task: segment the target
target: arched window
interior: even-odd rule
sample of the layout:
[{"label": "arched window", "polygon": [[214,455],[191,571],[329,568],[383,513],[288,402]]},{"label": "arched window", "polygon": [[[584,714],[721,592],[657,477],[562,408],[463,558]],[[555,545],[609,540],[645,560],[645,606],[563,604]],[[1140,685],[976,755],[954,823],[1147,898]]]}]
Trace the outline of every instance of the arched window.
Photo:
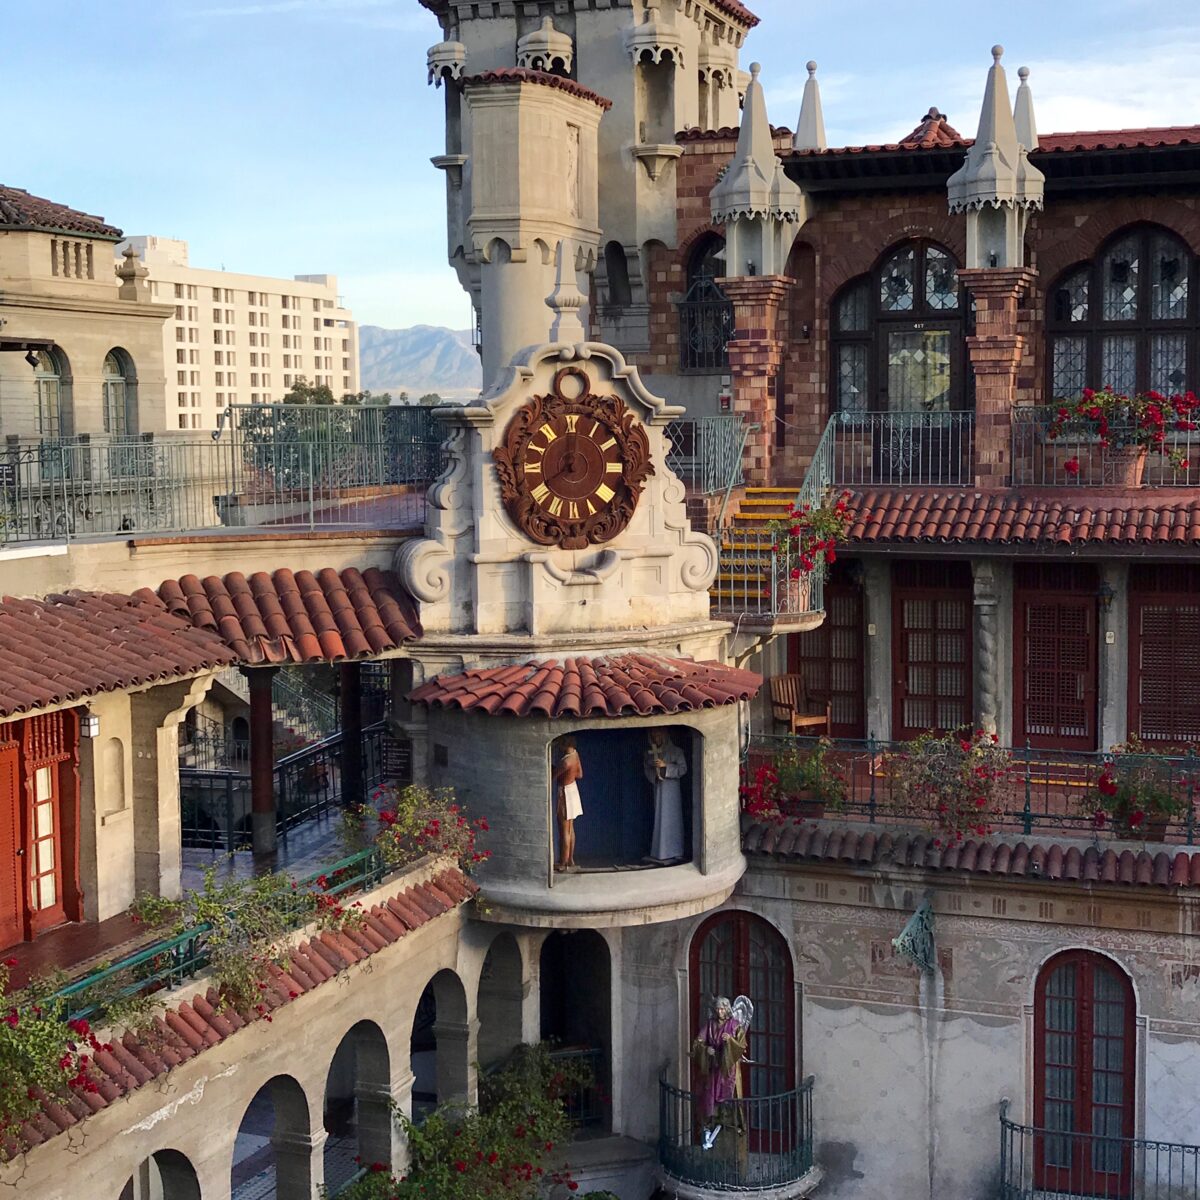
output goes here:
[{"label": "arched window", "polygon": [[135,431],[131,413],[136,392],[136,377],[130,357],[122,350],[114,348],[106,355],[103,366],[103,432],[116,436],[123,436]]},{"label": "arched window", "polygon": [[707,920],[693,937],[690,953],[691,1010],[693,1036],[702,1028],[714,996],[747,995],[756,1007],[749,1037],[744,1094],[750,1097],[775,1096],[793,1089],[796,1077],[796,1039],[793,976],[789,951],[783,936],[765,920],[745,912],[722,912]]},{"label": "arched window", "polygon": [[63,415],[64,372],[62,357],[55,347],[37,353],[37,364],[34,369],[38,433],[43,439],[57,439],[65,434]]},{"label": "arched window", "polygon": [[727,345],[731,335],[733,319],[732,306],[716,282],[726,275],[725,240],[717,234],[709,234],[694,247],[688,261],[686,294],[680,305],[680,341],[681,369],[685,371],[716,373],[724,372],[728,367]]},{"label": "arched window", "polygon": [[1135,1057],[1135,1000],[1129,979],[1112,961],[1088,951],[1069,951],[1052,958],[1040,971],[1035,992],[1035,1038],[1034,1125],[1041,1131],[1035,1142],[1035,1177],[1037,1186],[1050,1192],[1117,1197],[1127,1196],[1132,1167],[1128,1139],[1134,1135]]},{"label": "arched window", "polygon": [[833,371],[831,384],[835,409],[845,412],[889,411],[898,412],[951,411],[967,407],[963,357],[964,305],[958,282],[958,265],[948,250],[928,241],[909,241],[889,251],[872,272],[851,282],[836,295],[832,308]]},{"label": "arched window", "polygon": [[1154,226],[1141,226],[1123,231],[1107,242],[1093,261],[1072,267],[1050,288],[1047,296],[1048,362],[1048,395],[1052,400],[1075,399],[1085,387],[1109,386],[1123,394],[1154,390],[1170,395],[1195,388],[1200,375],[1200,305],[1194,297],[1200,282],[1196,257],[1176,235]]}]

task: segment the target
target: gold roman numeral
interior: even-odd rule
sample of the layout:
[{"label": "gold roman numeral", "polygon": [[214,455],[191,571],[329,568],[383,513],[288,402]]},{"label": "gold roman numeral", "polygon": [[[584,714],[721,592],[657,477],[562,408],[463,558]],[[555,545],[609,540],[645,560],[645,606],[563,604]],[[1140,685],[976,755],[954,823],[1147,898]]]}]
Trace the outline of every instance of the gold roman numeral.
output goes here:
[{"label": "gold roman numeral", "polygon": [[578,414],[568,414],[565,419],[568,433],[575,433],[578,424],[579,418]]},{"label": "gold roman numeral", "polygon": [[596,490],[596,494],[604,504],[612,499],[615,493],[607,484],[601,484]]},{"label": "gold roman numeral", "polygon": [[548,487],[544,483],[540,483],[532,492],[533,499],[538,503],[544,505],[551,495]]},{"label": "gold roman numeral", "polygon": [[525,472],[527,476],[532,475],[542,475],[543,469],[541,462],[528,462],[525,466]]},{"label": "gold roman numeral", "polygon": [[563,507],[563,501],[558,497],[554,497],[546,507],[551,516],[557,517],[562,513]]},{"label": "gold roman numeral", "polygon": [[592,500],[589,498],[584,501],[588,517],[594,515],[597,509],[593,504]]},{"label": "gold roman numeral", "polygon": [[579,517],[579,512],[578,505],[572,501],[566,503],[566,515],[569,520],[577,520]]},{"label": "gold roman numeral", "polygon": [[610,448],[616,445],[616,439],[614,437],[607,440],[607,441],[601,444],[600,448],[602,451],[606,451]]},{"label": "gold roman numeral", "polygon": [[545,423],[538,431],[538,435],[544,435],[548,446],[551,443],[556,439],[558,435],[549,423]]},{"label": "gold roman numeral", "polygon": [[606,463],[606,474],[610,475],[615,474],[620,474],[622,471],[622,464],[618,462],[614,463]]}]

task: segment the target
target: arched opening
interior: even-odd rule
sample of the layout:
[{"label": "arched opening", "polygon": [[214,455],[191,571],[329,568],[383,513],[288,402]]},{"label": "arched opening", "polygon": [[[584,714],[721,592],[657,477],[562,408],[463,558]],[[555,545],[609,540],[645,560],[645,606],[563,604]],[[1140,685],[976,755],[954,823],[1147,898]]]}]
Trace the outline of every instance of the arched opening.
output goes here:
[{"label": "arched opening", "polygon": [[698,241],[689,255],[687,267],[687,286],[684,298],[680,303],[680,336],[681,370],[702,373],[721,373],[728,369],[727,345],[732,332],[733,320],[732,306],[716,281],[727,274],[725,238],[710,232]]},{"label": "arched opening", "polygon": [[522,1022],[523,968],[520,950],[514,937],[508,933],[501,933],[492,943],[485,958],[479,983],[478,1008],[480,1023],[478,1038],[478,1057],[480,1065],[485,1071],[505,1061],[522,1042]]},{"label": "arched opening", "polygon": [[201,1190],[195,1170],[186,1156],[176,1150],[166,1149],[157,1152],[142,1162],[127,1182],[120,1195],[120,1200],[201,1200]]},{"label": "arched opening", "polygon": [[1039,973],[1035,990],[1034,1021],[1034,1124],[1038,1131],[1034,1145],[1034,1177],[1037,1188],[1064,1194],[1119,1197],[1129,1195],[1135,1164],[1129,1138],[1133,1138],[1136,1085],[1135,997],[1129,977],[1111,960],[1086,950],[1069,950],[1050,959]]},{"label": "arched opening", "polygon": [[72,432],[71,405],[71,379],[69,363],[65,354],[58,346],[36,352],[37,362],[33,369],[37,433],[43,440],[55,440],[70,436]]},{"label": "arched opening", "polygon": [[555,931],[544,941],[540,955],[540,1034],[542,1041],[552,1043],[552,1054],[583,1059],[590,1065],[596,1086],[568,1100],[569,1109],[579,1124],[607,1127],[611,1113],[599,1101],[600,1094],[607,1092],[611,1073],[611,958],[607,941],[594,930]]},{"label": "arched opening", "polygon": [[604,255],[607,289],[606,304],[613,308],[624,308],[632,303],[632,292],[629,275],[628,262],[624,248],[619,242],[611,241],[605,245]]},{"label": "arched opening", "polygon": [[379,1026],[367,1020],[351,1027],[334,1052],[327,1078],[323,1109],[323,1123],[328,1136],[324,1148],[324,1180],[326,1188],[333,1194],[355,1174],[359,1163],[392,1165],[392,1126],[390,1084],[390,1062],[386,1040]]},{"label": "arched opening", "polygon": [[310,1196],[313,1192],[310,1115],[307,1099],[299,1083],[293,1077],[280,1075],[263,1085],[248,1106],[240,1124],[236,1138],[231,1175],[231,1193],[233,1200],[250,1200],[265,1196]]},{"label": "arched opening", "polygon": [[1120,231],[1102,245],[1093,260],[1068,269],[1047,291],[1047,396],[1049,401],[1076,400],[1084,388],[1106,386],[1125,394],[1155,390],[1168,396],[1194,389],[1200,376],[1200,304],[1194,299],[1200,284],[1200,261],[1175,234],[1159,226],[1141,225]]},{"label": "arched opening", "polygon": [[461,981],[453,971],[443,969],[431,980],[422,993],[414,1018],[410,1044],[411,1067],[414,1075],[412,1110],[412,1119],[419,1122],[437,1106],[455,1100],[471,1100],[469,1036],[466,993]]},{"label": "arched opening", "polygon": [[103,430],[116,438],[136,433],[136,409],[137,377],[132,357],[122,348],[112,348],[105,357],[103,367]]}]

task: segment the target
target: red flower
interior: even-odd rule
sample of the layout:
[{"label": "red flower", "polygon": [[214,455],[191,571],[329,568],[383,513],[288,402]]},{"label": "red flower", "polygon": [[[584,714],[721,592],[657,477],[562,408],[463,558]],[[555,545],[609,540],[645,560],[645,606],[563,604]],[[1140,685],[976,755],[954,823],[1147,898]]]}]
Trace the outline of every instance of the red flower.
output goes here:
[{"label": "red flower", "polygon": [[1073,458],[1063,463],[1064,470],[1071,476],[1077,476],[1080,472],[1080,463],[1078,458]]},{"label": "red flower", "polygon": [[1136,810],[1129,815],[1128,822],[1131,827],[1135,828],[1141,825],[1145,819],[1145,813],[1141,810]]},{"label": "red flower", "polygon": [[1101,795],[1110,797],[1116,795],[1118,789],[1116,781],[1112,775],[1110,768],[1106,768],[1097,781],[1097,788]]},{"label": "red flower", "polygon": [[455,1163],[455,1168],[458,1172],[463,1173],[467,1172],[467,1163],[462,1160],[457,1160]]}]

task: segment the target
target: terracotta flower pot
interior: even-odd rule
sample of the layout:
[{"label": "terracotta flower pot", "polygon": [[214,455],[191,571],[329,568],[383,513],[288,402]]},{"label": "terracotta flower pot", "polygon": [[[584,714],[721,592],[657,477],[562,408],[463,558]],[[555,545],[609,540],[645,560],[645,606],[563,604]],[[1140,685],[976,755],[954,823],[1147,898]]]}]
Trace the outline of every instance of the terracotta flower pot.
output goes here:
[{"label": "terracotta flower pot", "polygon": [[800,577],[794,579],[789,576],[780,579],[776,584],[776,610],[781,613],[799,613],[808,611],[810,607],[811,579],[807,573],[801,573]]},{"label": "terracotta flower pot", "polygon": [[1111,483],[1118,487],[1137,488],[1142,486],[1147,457],[1147,447],[1135,445],[1109,448],[1106,452],[1106,464],[1112,476]]}]

